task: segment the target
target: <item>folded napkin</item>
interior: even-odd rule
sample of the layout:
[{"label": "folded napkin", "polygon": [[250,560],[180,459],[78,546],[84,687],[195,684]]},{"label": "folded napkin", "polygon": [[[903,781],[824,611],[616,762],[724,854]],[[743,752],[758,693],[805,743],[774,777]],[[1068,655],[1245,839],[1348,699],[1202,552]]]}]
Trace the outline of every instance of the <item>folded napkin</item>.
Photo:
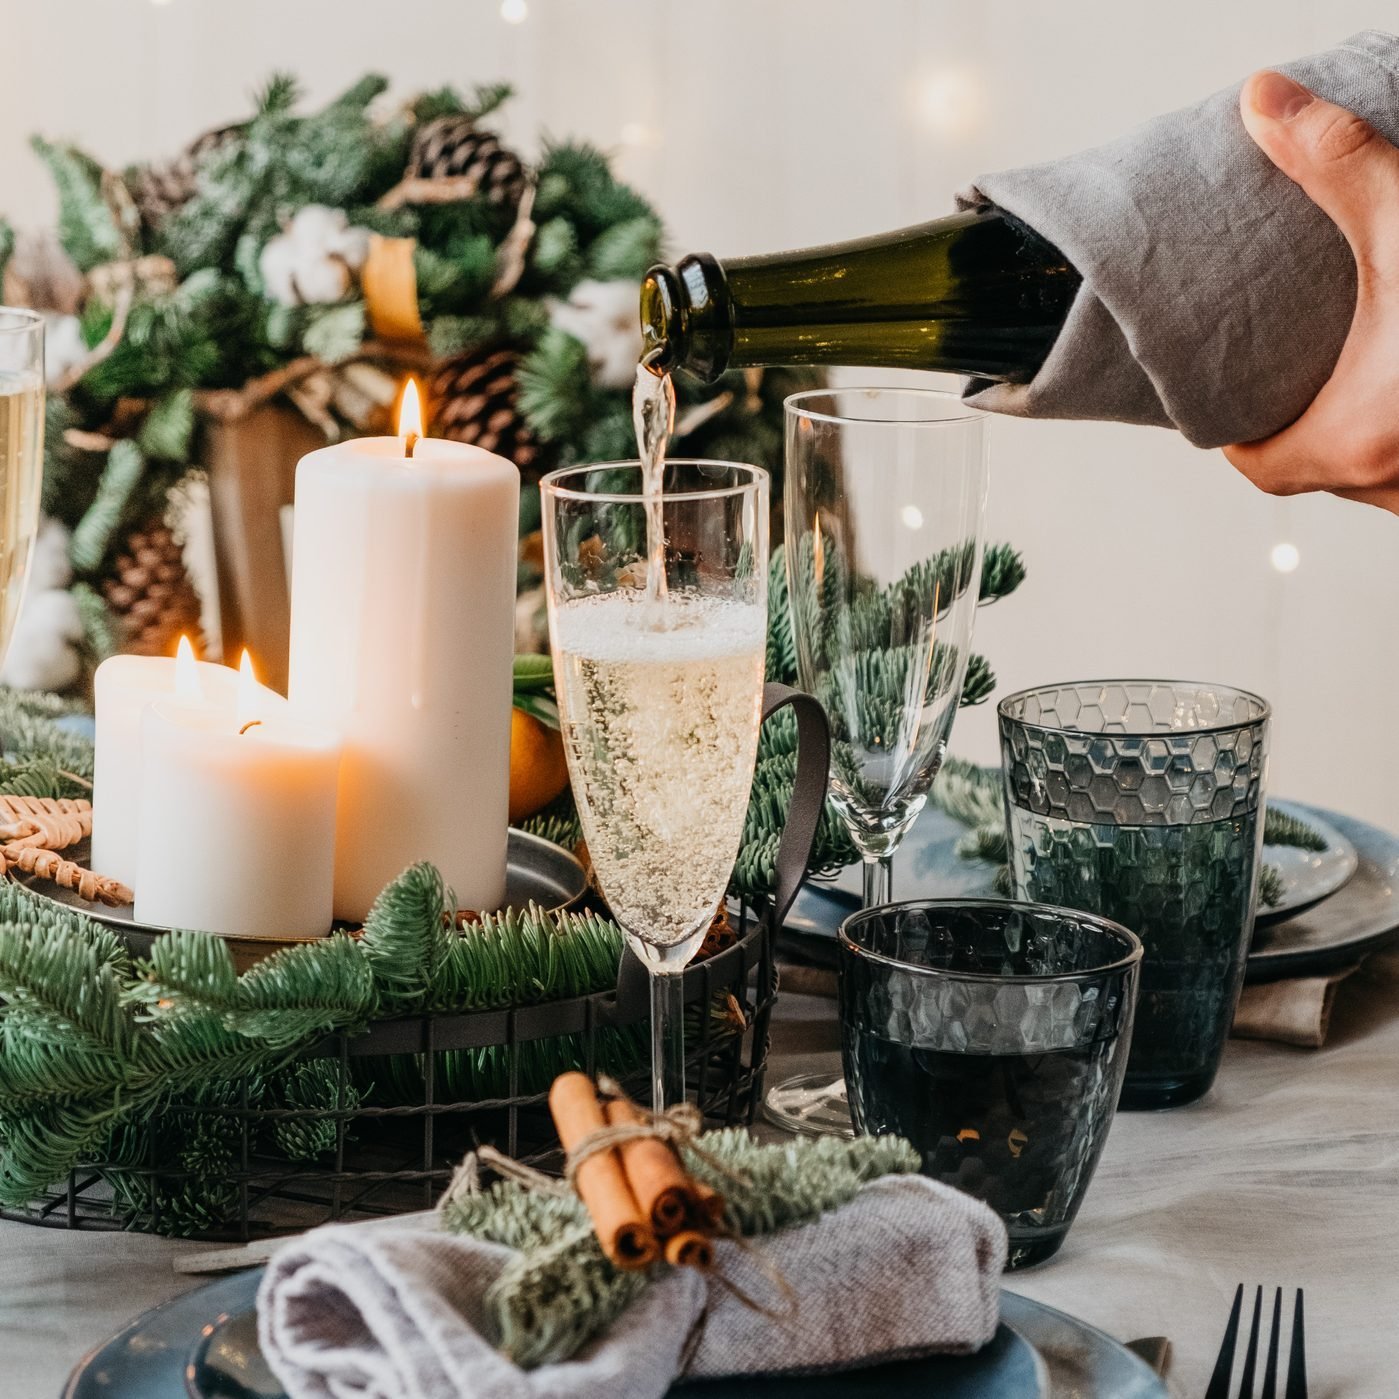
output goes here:
[{"label": "folded napkin", "polygon": [[[1066,322],[1039,374],[1027,385],[971,385],[972,402],[995,411],[1035,417],[1111,419],[1176,427],[1197,446],[1208,447],[1270,435],[1299,415],[1330,375],[1353,318],[1356,282],[1354,260],[1337,226],[1258,150],[1242,126],[1236,85],[1191,106],[1154,119],[1108,145],[1044,164],[981,177],[960,199],[963,206],[1003,208],[1036,229],[1067,255],[1084,278]],[[1322,96],[1364,116],[1392,141],[1399,141],[1399,38],[1373,29],[1280,69]]]},{"label": "folded napkin", "polygon": [[[430,1227],[325,1226],[291,1243],[271,1261],[259,1292],[259,1334],[263,1354],[292,1399],[581,1399],[659,1399],[677,1378],[827,1371],[916,1354],[973,1352],[991,1339],[998,1322],[1000,1276],[1007,1252],[1004,1229],[990,1209],[959,1192],[918,1175],[893,1175],[865,1183],[848,1203],[808,1224],[794,1226],[744,1244],[719,1243],[713,1278],[690,1269],[661,1267],[608,1331],[567,1360],[524,1371],[498,1349],[486,1293],[515,1255],[507,1247]],[[785,1277],[796,1303],[786,1310],[773,1277]]]},{"label": "folded napkin", "polygon": [[1308,1048],[1320,1048],[1326,1043],[1336,994],[1340,984],[1359,969],[1357,963],[1327,975],[1293,978],[1248,986],[1243,989],[1231,1032],[1234,1037],[1265,1040]]}]

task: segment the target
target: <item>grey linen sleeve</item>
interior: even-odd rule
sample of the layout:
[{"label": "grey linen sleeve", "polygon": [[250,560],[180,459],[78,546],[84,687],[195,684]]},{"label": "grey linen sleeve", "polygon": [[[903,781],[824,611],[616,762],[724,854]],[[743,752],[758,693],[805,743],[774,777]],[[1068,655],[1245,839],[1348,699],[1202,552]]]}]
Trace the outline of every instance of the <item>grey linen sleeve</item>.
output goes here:
[{"label": "grey linen sleeve", "polygon": [[[1255,147],[1239,119],[1237,85],[1191,106],[1154,119],[1112,143],[1045,164],[986,176],[958,198],[962,207],[996,206],[1027,223],[1063,251],[1083,275],[1082,285],[1050,354],[1032,382],[1018,386],[973,382],[966,392],[975,405],[1018,416],[1113,420],[1175,427],[1201,448],[1264,437],[1286,426],[1308,406],[1335,364],[1353,316],[1356,279],[1353,257],[1337,227]],[[1332,49],[1280,66],[1295,81],[1362,116],[1399,145],[1399,38],[1366,30]]]}]

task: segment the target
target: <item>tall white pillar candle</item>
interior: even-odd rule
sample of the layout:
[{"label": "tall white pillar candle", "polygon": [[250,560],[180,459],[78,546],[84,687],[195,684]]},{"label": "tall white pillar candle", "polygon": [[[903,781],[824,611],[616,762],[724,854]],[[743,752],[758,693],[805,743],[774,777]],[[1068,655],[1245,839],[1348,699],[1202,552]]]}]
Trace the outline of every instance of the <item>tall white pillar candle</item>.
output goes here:
[{"label": "tall white pillar candle", "polygon": [[[174,699],[179,692],[176,659],[119,655],[103,661],[94,676],[95,736],[91,868],[134,888],[136,884],[141,777],[141,717],[148,706],[155,701]],[[238,677],[229,667],[194,661],[191,655],[186,663],[191,687],[186,699],[233,713]]]},{"label": "tall white pillar candle", "polygon": [[508,815],[509,749],[519,476],[512,463],[472,445],[418,438],[411,459],[401,436],[352,440],[311,452],[298,466],[294,523],[290,698],[296,709],[336,725],[344,741],[339,798],[335,888],[336,917],[361,920],[384,885],[415,860],[436,863],[463,908],[494,909],[503,903]]},{"label": "tall white pillar candle", "polygon": [[331,927],[339,741],[331,728],[295,721],[282,697],[261,690],[263,720],[249,727],[240,715],[171,702],[149,705],[142,719],[143,777],[140,810],[142,832],[135,883],[135,917],[143,923],[245,937],[324,935]]}]

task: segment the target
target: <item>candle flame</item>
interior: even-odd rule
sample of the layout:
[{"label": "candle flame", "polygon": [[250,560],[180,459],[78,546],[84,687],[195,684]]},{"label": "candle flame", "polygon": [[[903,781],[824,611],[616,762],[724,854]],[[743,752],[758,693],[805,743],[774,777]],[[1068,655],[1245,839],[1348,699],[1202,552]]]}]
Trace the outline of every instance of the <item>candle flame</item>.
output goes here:
[{"label": "candle flame", "polygon": [[240,660],[236,710],[236,720],[240,734],[245,732],[251,727],[261,722],[259,715],[260,686],[257,681],[249,651],[245,647]]},{"label": "candle flame", "polygon": [[177,698],[183,701],[199,701],[202,697],[202,687],[197,663],[191,642],[186,635],[181,635],[178,645],[175,666],[175,693]]},{"label": "candle flame", "polygon": [[405,457],[412,457],[416,443],[423,433],[422,412],[418,386],[411,376],[406,382],[400,405],[398,423],[398,435],[405,439]]}]

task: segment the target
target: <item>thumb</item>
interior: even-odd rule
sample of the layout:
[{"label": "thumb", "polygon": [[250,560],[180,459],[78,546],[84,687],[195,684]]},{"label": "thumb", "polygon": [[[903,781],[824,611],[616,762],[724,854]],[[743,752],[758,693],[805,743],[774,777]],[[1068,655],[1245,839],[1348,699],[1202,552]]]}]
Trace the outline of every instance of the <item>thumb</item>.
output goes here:
[{"label": "thumb", "polygon": [[1361,269],[1392,267],[1399,242],[1399,151],[1362,118],[1318,97],[1282,73],[1266,70],[1252,75],[1243,86],[1240,102],[1242,120],[1251,137],[1278,168],[1295,181],[1338,226],[1347,239]]}]

